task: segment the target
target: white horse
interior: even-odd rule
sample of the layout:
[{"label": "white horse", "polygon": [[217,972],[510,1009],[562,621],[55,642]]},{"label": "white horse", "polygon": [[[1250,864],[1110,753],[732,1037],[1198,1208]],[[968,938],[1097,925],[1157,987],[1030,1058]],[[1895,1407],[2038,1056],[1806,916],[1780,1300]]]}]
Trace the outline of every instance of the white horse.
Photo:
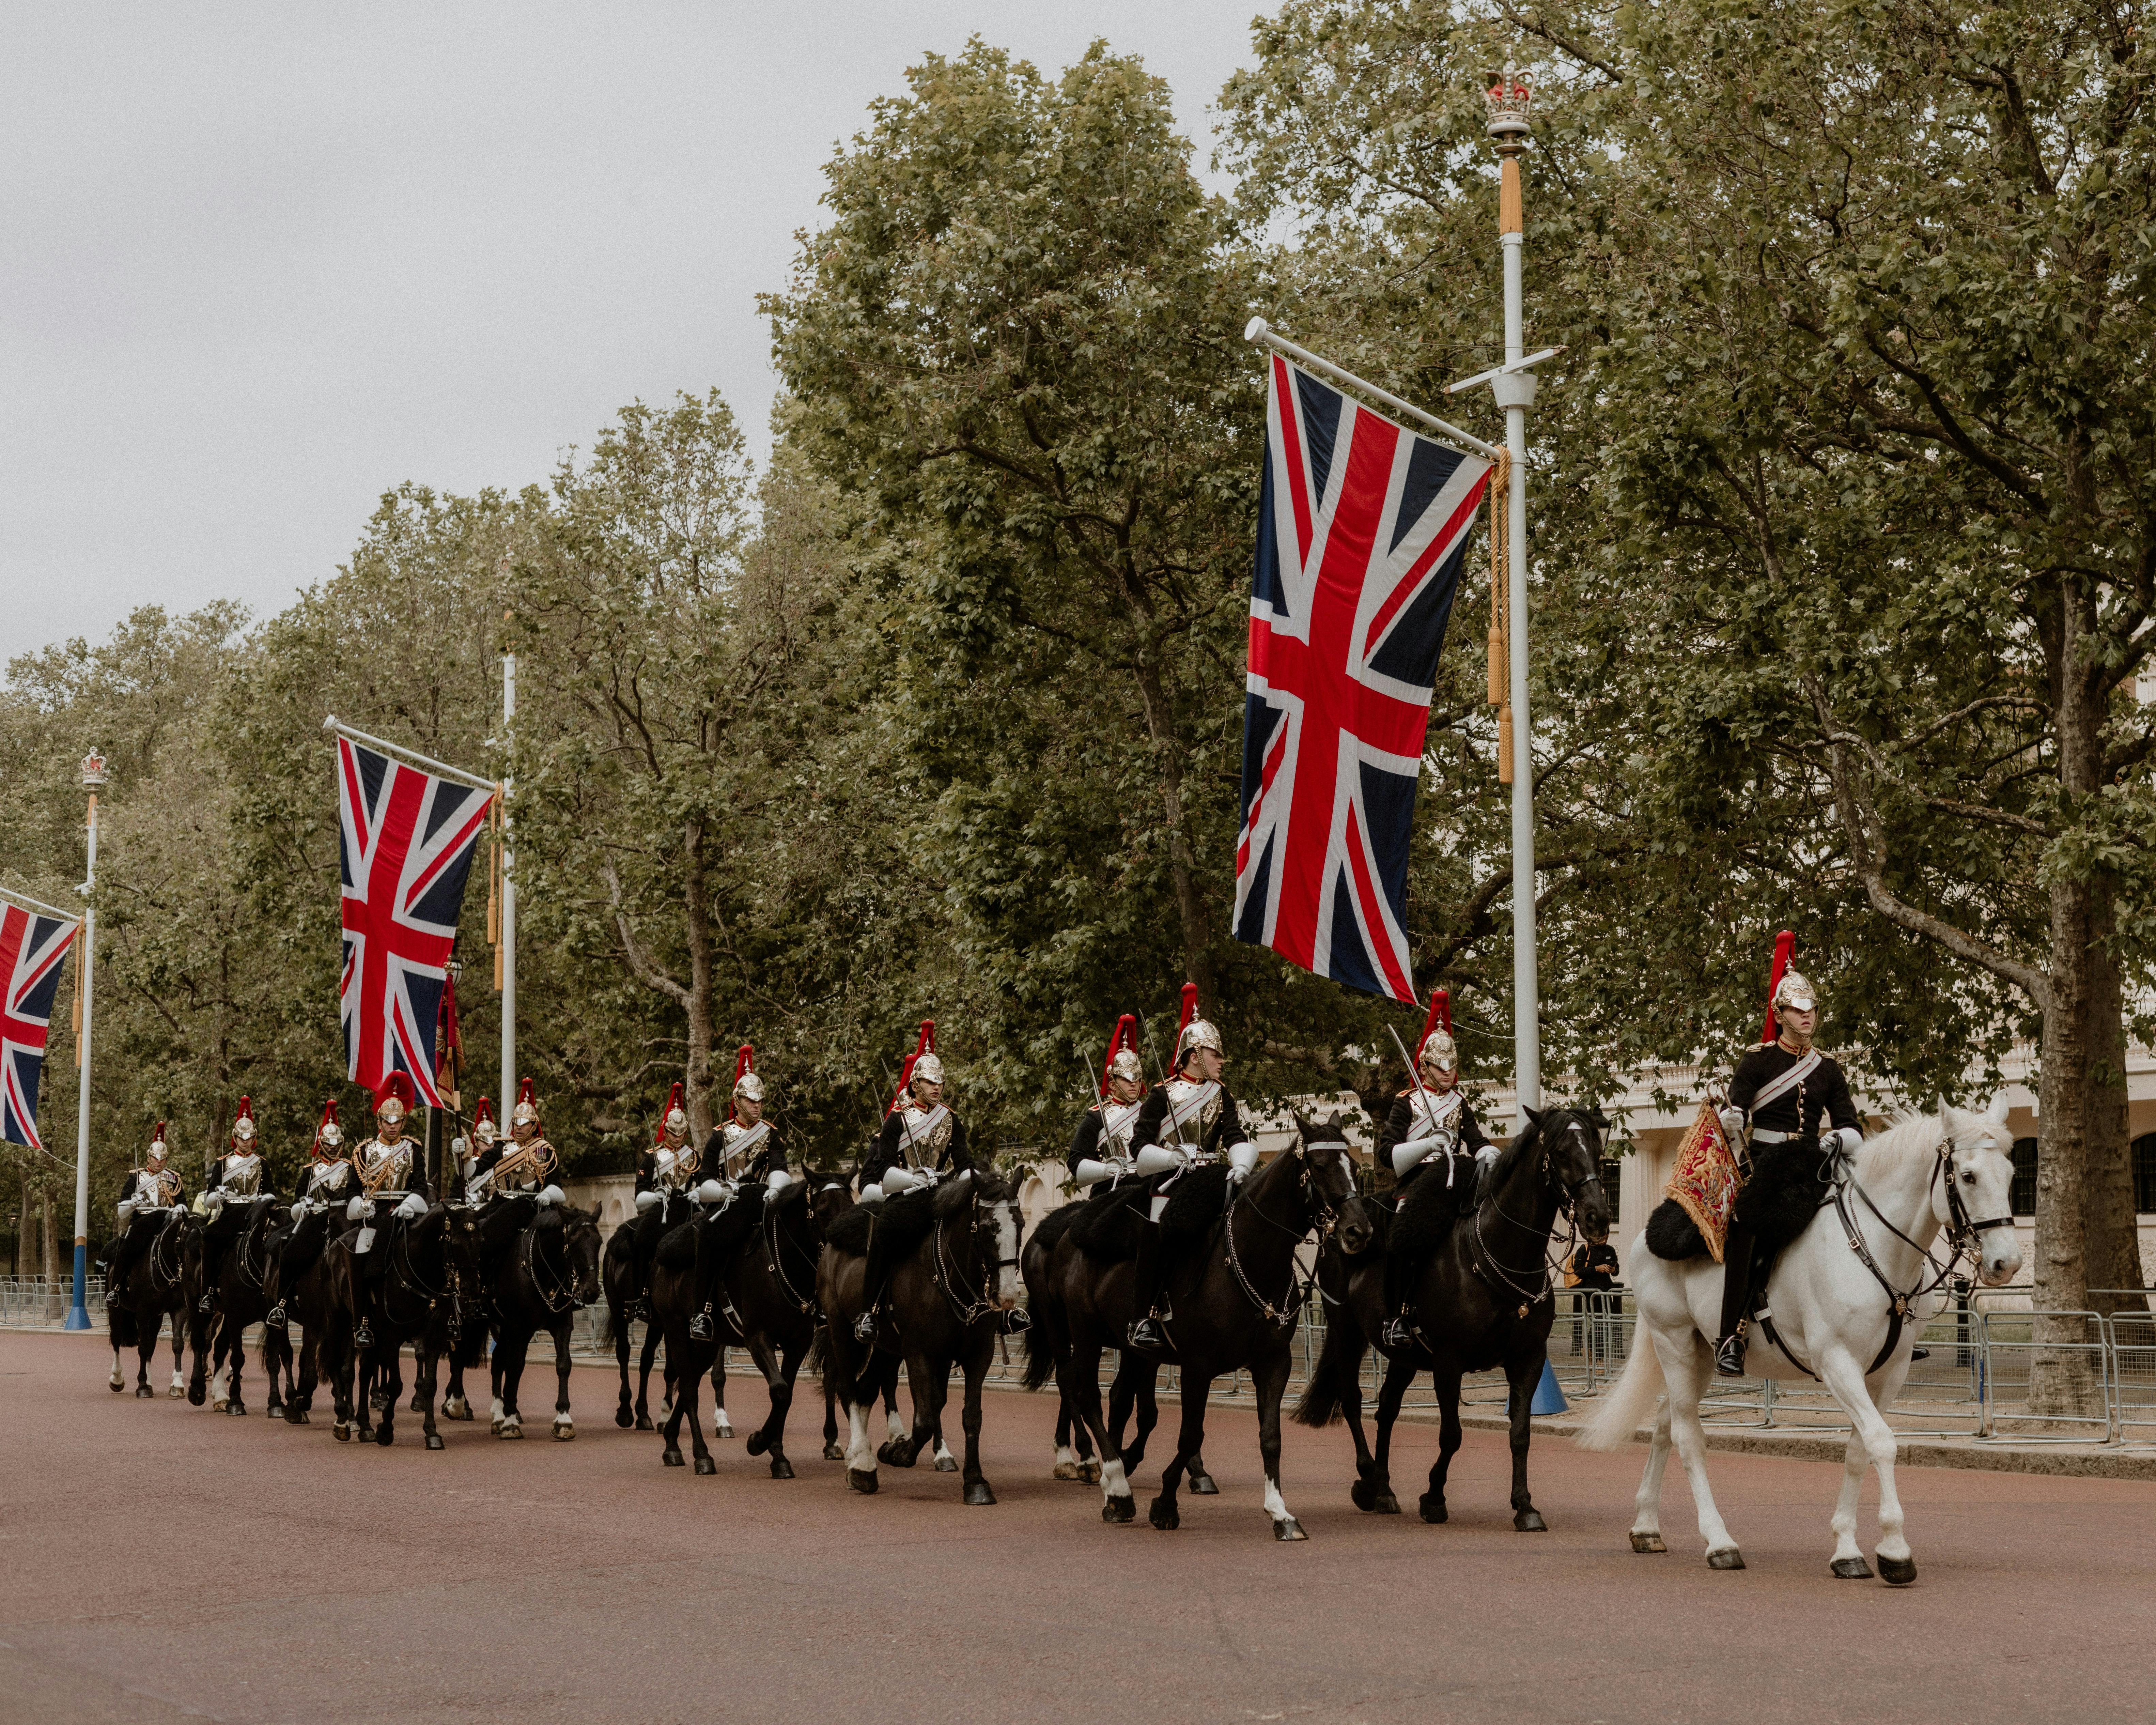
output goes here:
[{"label": "white horse", "polygon": [[[1879,1572],[1889,1584],[1906,1585],[1916,1578],[1894,1477],[1897,1441],[1879,1408],[1897,1396],[1909,1371],[1911,1348],[1944,1298],[1937,1291],[1946,1274],[1928,1250],[1943,1227],[1954,1251],[1969,1251],[1986,1286],[2010,1281],[2022,1261],[2010,1215],[2011,1142],[2003,1096],[1983,1115],[1941,1106],[1938,1115],[1913,1114],[1863,1143],[1842,1170],[1839,1201],[1824,1207],[1772,1271],[1766,1307],[1787,1353],[1753,1324],[1747,1361],[1753,1373],[1789,1381],[1815,1373],[1852,1423],[1843,1481],[1831,1524],[1835,1539],[1831,1572],[1842,1579],[1870,1579],[1856,1535],[1859,1493],[1867,1465],[1879,1472]],[[1665,1552],[1658,1520],[1661,1484],[1673,1439],[1691,1486],[1710,1567],[1740,1570],[1744,1562],[1713,1501],[1706,1475],[1700,1400],[1712,1374],[1724,1268],[1707,1256],[1677,1264],[1653,1257],[1641,1235],[1630,1259],[1639,1326],[1627,1368],[1577,1439],[1584,1448],[1611,1450],[1629,1441],[1651,1410],[1656,1421],[1630,1537],[1635,1553]],[[1894,1330],[1897,1294],[1907,1315]]]}]

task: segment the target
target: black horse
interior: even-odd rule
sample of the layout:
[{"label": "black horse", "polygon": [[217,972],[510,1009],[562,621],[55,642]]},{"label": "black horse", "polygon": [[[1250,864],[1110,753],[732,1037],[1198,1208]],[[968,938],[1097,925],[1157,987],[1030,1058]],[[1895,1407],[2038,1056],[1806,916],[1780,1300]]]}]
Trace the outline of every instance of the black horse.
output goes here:
[{"label": "black horse", "polygon": [[546,1206],[522,1229],[485,1285],[495,1339],[491,1358],[492,1421],[495,1435],[508,1440],[522,1437],[518,1390],[531,1340],[542,1331],[552,1336],[558,1396],[552,1435],[562,1442],[575,1437],[570,1408],[571,1336],[578,1309],[598,1301],[601,1245],[596,1211],[562,1204]]},{"label": "black horse", "polygon": [[1445,1478],[1462,1440],[1459,1409],[1462,1373],[1502,1368],[1509,1387],[1514,1527],[1522,1532],[1546,1531],[1547,1522],[1532,1502],[1527,1472],[1532,1402],[1543,1370],[1554,1308],[1550,1260],[1552,1231],[1561,1212],[1590,1240],[1607,1239],[1611,1214],[1599,1181],[1604,1118],[1597,1112],[1561,1109],[1528,1113],[1529,1123],[1490,1170],[1476,1201],[1424,1263],[1414,1293],[1417,1319],[1410,1346],[1390,1355],[1379,1395],[1375,1455],[1366,1445],[1361,1415],[1360,1363],[1386,1321],[1383,1251],[1358,1255],[1340,1241],[1322,1255],[1318,1271],[1329,1317],[1324,1346],[1294,1416],[1301,1425],[1322,1428],[1344,1409],[1354,1439],[1358,1476],[1351,1497],[1366,1512],[1399,1513],[1388,1468],[1391,1432],[1406,1391],[1421,1370],[1432,1373],[1441,1405],[1440,1454],[1418,1507],[1425,1522],[1445,1522]]},{"label": "black horse", "polygon": [[[1201,1449],[1207,1399],[1213,1379],[1232,1370],[1249,1370],[1258,1401],[1265,1510],[1279,1540],[1307,1537],[1285,1504],[1279,1488],[1280,1415],[1302,1296],[1296,1255],[1312,1230],[1353,1251],[1363,1250],[1373,1230],[1336,1113],[1322,1127],[1299,1118],[1295,1143],[1236,1188],[1219,1165],[1184,1175],[1172,1186],[1166,1224],[1186,1234],[1188,1214],[1207,1206],[1214,1218],[1194,1248],[1182,1254],[1165,1281],[1173,1317],[1166,1325],[1168,1347],[1157,1361],[1181,1367],[1181,1422],[1177,1446],[1148,1513],[1152,1526],[1166,1531],[1180,1526],[1176,1495],[1184,1472]],[[1044,1310],[1035,1312],[1036,1345],[1063,1349],[1054,1363],[1060,1390],[1073,1399],[1101,1452],[1104,1520],[1119,1523],[1134,1519],[1135,1506],[1117,1435],[1102,1414],[1098,1378],[1101,1351],[1121,1346],[1134,1311],[1134,1275],[1126,1251],[1111,1246],[1116,1219],[1111,1210],[1075,1229],[1074,1214],[1095,1205],[1067,1205],[1041,1224],[1052,1241]],[[1127,1202],[1142,1202],[1142,1186]]]},{"label": "black horse", "polygon": [[[286,1209],[265,1194],[254,1198],[228,1200],[225,1214],[241,1211],[237,1232],[224,1248],[215,1281],[207,1285],[209,1309],[206,1313],[198,1298],[189,1319],[194,1360],[188,1390],[189,1403],[200,1407],[207,1398],[214,1411],[244,1416],[243,1380],[247,1328],[265,1319],[273,1302],[270,1291],[280,1252],[291,1227]],[[261,1348],[262,1364],[268,1380],[266,1414],[272,1418],[283,1417],[285,1399],[279,1387],[293,1385],[289,1330],[280,1326],[265,1327]]]},{"label": "black horse", "polygon": [[[264,1329],[282,1337],[281,1345],[290,1364],[291,1381],[284,1407],[284,1418],[289,1425],[309,1425],[314,1394],[325,1373],[324,1342],[331,1327],[331,1281],[328,1266],[329,1247],[341,1236],[356,1232],[358,1226],[341,1204],[308,1208],[293,1225],[268,1277],[273,1312],[281,1307],[284,1322]],[[295,1321],[300,1326],[300,1341],[294,1346],[289,1326]],[[347,1425],[340,1437],[350,1436]]]},{"label": "black horse", "polygon": [[[850,1425],[848,1482],[865,1494],[877,1490],[876,1462],[908,1468],[937,1438],[953,1364],[964,1370],[964,1502],[985,1506],[997,1501],[980,1467],[981,1394],[997,1340],[1019,1299],[1022,1218],[1014,1188],[993,1173],[976,1169],[893,1202],[921,1202],[930,1224],[911,1251],[891,1270],[877,1341],[866,1349],[853,1339],[853,1322],[864,1307],[865,1255],[873,1210],[851,1211],[827,1233],[818,1273],[818,1301],[827,1317],[825,1375],[844,1405]],[[870,1450],[867,1422],[902,1354],[915,1405],[911,1430]]]},{"label": "black horse", "polygon": [[[438,1204],[411,1219],[396,1219],[378,1231],[372,1249],[386,1254],[381,1272],[381,1298],[368,1313],[356,1250],[359,1230],[339,1237],[324,1250],[327,1295],[321,1352],[324,1374],[332,1385],[336,1409],[336,1435],[346,1441],[354,1431],[384,1447],[393,1444],[396,1404],[403,1391],[402,1345],[413,1343],[419,1387],[424,1397],[425,1447],[431,1450],[444,1447],[436,1426],[434,1400],[436,1361],[456,1345],[470,1307],[478,1222],[470,1211]],[[361,1353],[353,1333],[362,1312],[370,1317],[372,1345]],[[370,1421],[370,1409],[381,1412],[379,1425]]]},{"label": "black horse", "polygon": [[116,1294],[108,1291],[106,1313],[114,1358],[110,1387],[115,1394],[125,1388],[120,1356],[124,1348],[136,1348],[139,1357],[136,1394],[139,1399],[152,1398],[147,1372],[166,1315],[172,1317],[172,1377],[167,1395],[176,1399],[184,1394],[182,1364],[188,1314],[199,1300],[201,1270],[201,1219],[174,1208],[157,1214],[136,1214],[128,1224],[150,1235]]},{"label": "black horse", "polygon": [[[677,1437],[684,1417],[689,1423],[697,1474],[716,1471],[697,1414],[698,1386],[707,1371],[721,1396],[726,1346],[744,1345],[766,1380],[770,1405],[765,1422],[746,1440],[750,1455],[768,1455],[772,1477],[794,1478],[794,1471],[784,1451],[783,1434],[798,1373],[814,1341],[821,1318],[814,1296],[822,1230],[810,1199],[811,1183],[798,1181],[775,1193],[759,1188],[744,1193],[725,1209],[677,1227],[661,1241],[652,1283],[652,1307],[665,1338],[669,1378],[676,1391],[665,1427],[665,1465],[683,1465]],[[701,1339],[690,1332],[699,1315],[709,1319],[711,1334]]]},{"label": "black horse", "polygon": [[[661,1327],[656,1322],[646,1325],[641,1348],[637,1384],[633,1399],[629,1383],[629,1363],[632,1344],[631,1327],[641,1292],[637,1274],[634,1224],[624,1224],[607,1239],[602,1257],[601,1280],[608,1318],[608,1329],[620,1370],[620,1393],[615,1417],[617,1426],[649,1431],[654,1429],[648,1403],[649,1385],[661,1336]],[[660,1412],[663,1418],[670,1412],[674,1389],[670,1374]]]}]

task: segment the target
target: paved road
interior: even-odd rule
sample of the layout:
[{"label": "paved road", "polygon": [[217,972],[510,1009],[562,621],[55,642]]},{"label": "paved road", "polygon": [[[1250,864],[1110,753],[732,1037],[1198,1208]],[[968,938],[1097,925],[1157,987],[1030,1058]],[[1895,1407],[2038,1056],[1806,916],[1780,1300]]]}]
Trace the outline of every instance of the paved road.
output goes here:
[{"label": "paved road", "polygon": [[[1834,1467],[1741,1455],[1713,1458],[1717,1492],[1752,1567],[1732,1575],[1705,1568],[1681,1483],[1670,1488],[1671,1554],[1635,1557],[1625,1538],[1641,1451],[1605,1457],[1548,1445],[1535,1475],[1550,1534],[1511,1531],[1502,1439],[1472,1432],[1455,1467],[1451,1524],[1361,1516],[1348,1502],[1345,1434],[1290,1431],[1285,1486],[1310,1541],[1276,1546],[1260,1509],[1253,1416],[1216,1409],[1206,1453],[1224,1495],[1186,1502],[1179,1533],[1102,1525],[1095,1489],[1049,1478],[1052,1403],[1005,1393],[988,1399],[984,1460],[1000,1504],[963,1508],[956,1476],[887,1471],[875,1500],[850,1494],[812,1430],[796,1430],[797,1480],[778,1483],[732,1440],[713,1479],[660,1467],[654,1438],[613,1428],[608,1376],[580,1368],[578,1438],[497,1443],[483,1424],[449,1426],[447,1452],[426,1454],[410,1421],[391,1450],[335,1444],[325,1422],[298,1429],[108,1393],[96,1337],[0,1333],[1,1721],[628,1721],[799,1720],[1126,1725],[1147,1721],[1480,1722],[2041,1721],[2148,1717],[2156,1693],[2156,1486],[1922,1469],[1901,1476],[1922,1579],[1906,1592],[1827,1576]],[[1432,1429],[1402,1428],[1403,1480],[1435,1459]],[[763,1401],[737,1378],[736,1426]]]}]

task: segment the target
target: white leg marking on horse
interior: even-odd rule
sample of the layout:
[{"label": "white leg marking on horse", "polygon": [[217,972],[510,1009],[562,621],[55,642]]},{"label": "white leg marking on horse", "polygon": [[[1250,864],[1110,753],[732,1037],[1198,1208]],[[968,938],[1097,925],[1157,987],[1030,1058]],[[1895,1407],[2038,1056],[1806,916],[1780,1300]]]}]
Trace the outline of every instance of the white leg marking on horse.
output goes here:
[{"label": "white leg marking on horse", "polygon": [[877,1464],[875,1450],[868,1438],[868,1409],[860,1404],[847,1404],[846,1408],[850,1427],[847,1461],[850,1468],[859,1472],[875,1472]]},{"label": "white leg marking on horse", "polygon": [[894,1406],[887,1411],[887,1435],[891,1440],[897,1440],[908,1435],[909,1429]]},{"label": "white leg marking on horse", "polygon": [[1120,1497],[1127,1499],[1132,1496],[1122,1460],[1103,1462],[1101,1477],[1105,1500]]},{"label": "white leg marking on horse", "polygon": [[1703,1377],[1711,1368],[1711,1358],[1706,1341],[1690,1332],[1671,1342],[1658,1333],[1654,1339],[1663,1368],[1669,1399],[1669,1413],[1673,1441],[1693,1497],[1701,1533],[1709,1554],[1734,1548],[1736,1544],[1719,1513],[1707,1476],[1705,1433],[1698,1414]]},{"label": "white leg marking on horse", "polygon": [[1835,1541],[1832,1561],[1861,1558],[1856,1531],[1861,1486],[1870,1464],[1869,1454],[1861,1435],[1852,1426],[1845,1455],[1842,1483],[1830,1523]]},{"label": "white leg marking on horse", "polygon": [[934,1458],[938,1462],[952,1460],[952,1453],[939,1434],[935,1444]]},{"label": "white leg marking on horse", "polygon": [[1659,1399],[1649,1455],[1635,1501],[1635,1517],[1631,1532],[1660,1537],[1659,1504],[1671,1444],[1671,1422],[1669,1398],[1666,1393]]},{"label": "white leg marking on horse", "polygon": [[1054,1461],[1058,1466],[1074,1463],[1075,1459],[1072,1448],[1068,1444],[1060,1444],[1055,1447]]},{"label": "white leg marking on horse", "polygon": [[1289,1513],[1276,1481],[1269,1476],[1266,1480],[1264,1497],[1264,1507],[1269,1517],[1276,1522],[1286,1518]]}]

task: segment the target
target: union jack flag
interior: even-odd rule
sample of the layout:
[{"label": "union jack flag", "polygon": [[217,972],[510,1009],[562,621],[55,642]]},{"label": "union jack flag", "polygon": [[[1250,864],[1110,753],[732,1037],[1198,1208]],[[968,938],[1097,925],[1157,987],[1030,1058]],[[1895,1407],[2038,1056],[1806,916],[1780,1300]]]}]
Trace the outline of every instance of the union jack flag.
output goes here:
[{"label": "union jack flag", "polygon": [[1395,424],[1275,355],[1271,362],[1265,457],[1250,619],[1235,928],[1238,939],[1269,947],[1301,967],[1367,992],[1415,1001],[1404,919],[1404,893],[1414,795],[1436,669],[1471,530],[1491,466]]},{"label": "union jack flag", "polygon": [[62,961],[80,925],[10,903],[0,905],[0,1139],[33,1148],[43,1148],[36,1127],[36,1112],[52,1005],[61,973]]},{"label": "union jack flag", "polygon": [[342,962],[340,998],[349,1079],[377,1091],[391,1070],[405,1071],[422,1103],[439,1107],[434,1052],[447,973],[472,858],[492,802],[492,793],[429,773],[339,737]]}]

